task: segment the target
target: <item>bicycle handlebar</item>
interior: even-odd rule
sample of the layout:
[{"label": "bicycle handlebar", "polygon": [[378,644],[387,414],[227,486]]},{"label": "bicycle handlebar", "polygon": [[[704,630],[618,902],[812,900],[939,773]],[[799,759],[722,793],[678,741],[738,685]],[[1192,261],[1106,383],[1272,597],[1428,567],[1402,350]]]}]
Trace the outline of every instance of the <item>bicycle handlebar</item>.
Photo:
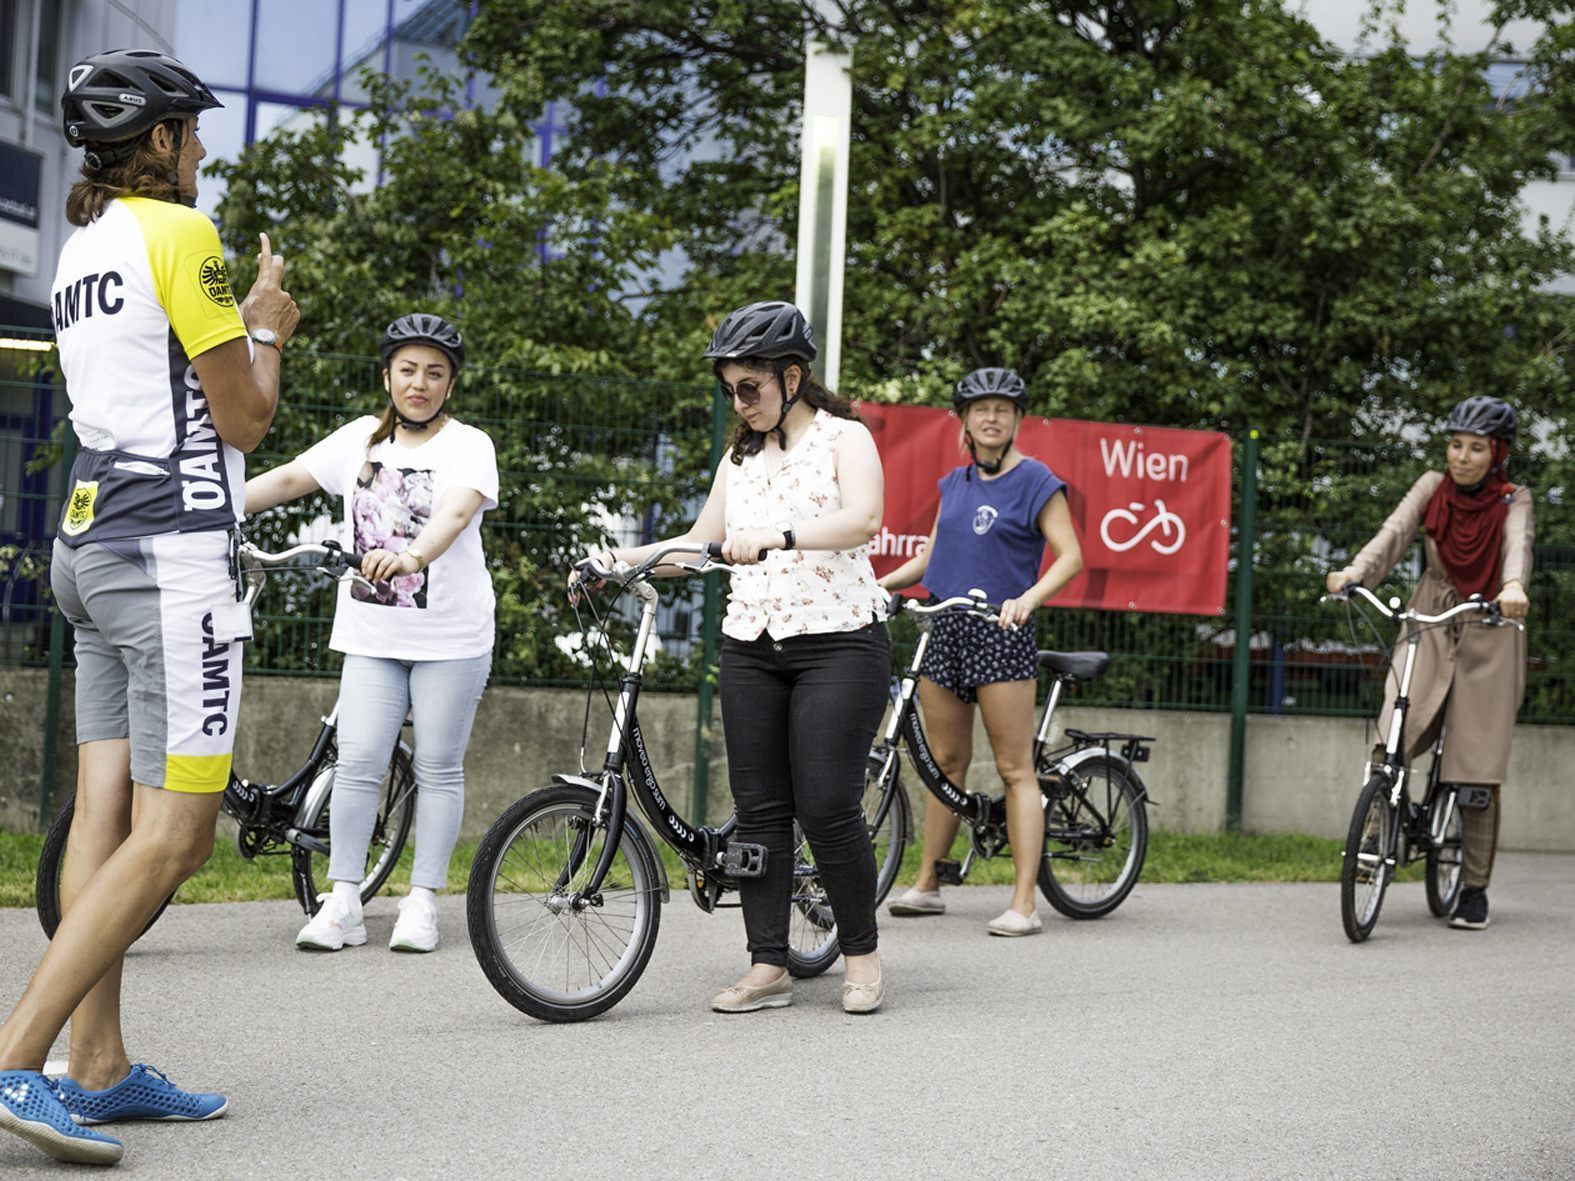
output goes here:
[{"label": "bicycle handlebar", "polygon": [[982,597],[966,596],[957,596],[929,605],[914,603],[898,594],[893,594],[888,607],[888,616],[893,617],[905,612],[925,617],[951,611],[959,611],[992,621],[998,621],[1003,605],[989,602]]},{"label": "bicycle handlebar", "polygon": [[266,552],[249,542],[240,542],[240,553],[249,560],[265,565],[278,565],[294,557],[307,554],[334,558],[333,564],[340,564],[359,571],[362,556],[343,549],[337,542],[330,540],[322,543],[303,543],[277,553]]},{"label": "bicycle handlebar", "polygon": [[1358,593],[1389,619],[1399,621],[1413,620],[1423,625],[1435,625],[1444,623],[1455,617],[1473,612],[1486,614],[1490,625],[1512,624],[1518,627],[1524,627],[1519,622],[1505,618],[1498,603],[1475,598],[1463,602],[1437,615],[1426,615],[1411,609],[1397,610],[1385,603],[1368,588],[1358,583],[1351,583],[1339,592],[1321,596],[1320,601],[1348,601],[1353,591]]}]

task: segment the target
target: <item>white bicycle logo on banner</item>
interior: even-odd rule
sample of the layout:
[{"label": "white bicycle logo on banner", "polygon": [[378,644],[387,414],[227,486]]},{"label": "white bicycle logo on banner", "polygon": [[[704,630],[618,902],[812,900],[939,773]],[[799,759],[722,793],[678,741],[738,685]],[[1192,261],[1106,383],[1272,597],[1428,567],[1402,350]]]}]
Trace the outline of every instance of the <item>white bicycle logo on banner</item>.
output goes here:
[{"label": "white bicycle logo on banner", "polygon": [[1168,538],[1174,531],[1174,541],[1149,540],[1151,548],[1164,556],[1177,552],[1185,542],[1186,534],[1184,522],[1178,515],[1170,511],[1163,500],[1156,498],[1154,505],[1157,513],[1127,540],[1118,542],[1111,537],[1111,525],[1113,521],[1125,522],[1128,526],[1137,527],[1141,521],[1137,513],[1146,507],[1142,502],[1132,502],[1128,507],[1113,509],[1104,516],[1100,528],[1100,536],[1107,548],[1114,552],[1123,552],[1133,549],[1156,530],[1160,530],[1161,537]]}]

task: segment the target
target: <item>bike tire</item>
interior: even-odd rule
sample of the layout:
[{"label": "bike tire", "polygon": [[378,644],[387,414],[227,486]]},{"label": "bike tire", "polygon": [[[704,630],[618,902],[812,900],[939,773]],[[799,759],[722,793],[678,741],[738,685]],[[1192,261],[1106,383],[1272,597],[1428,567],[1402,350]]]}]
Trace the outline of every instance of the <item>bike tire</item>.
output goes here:
[{"label": "bike tire", "polygon": [[1396,843],[1397,810],[1388,802],[1392,786],[1383,775],[1374,774],[1362,789],[1353,812],[1343,855],[1341,874],[1341,919],[1348,939],[1359,944],[1369,937],[1377,921],[1387,887],[1393,876],[1393,867],[1390,862]]},{"label": "bike tire", "polygon": [[[499,995],[521,1011],[547,1022],[579,1022],[611,1009],[634,987],[647,965],[658,937],[661,906],[661,871],[651,841],[633,814],[625,818],[621,839],[601,893],[601,902],[578,909],[565,904],[575,882],[589,879],[606,839],[606,823],[595,819],[598,794],[586,787],[558,785],[533,792],[510,805],[488,830],[475,855],[467,891],[467,922],[472,947],[482,971]],[[571,850],[584,839],[579,865],[573,865]]]},{"label": "bike tire", "polygon": [[[1443,837],[1442,845],[1430,842],[1426,855],[1426,896],[1430,912],[1437,917],[1447,917],[1452,911],[1461,891],[1463,867],[1462,839],[1463,831],[1458,802],[1449,809],[1451,818]],[[1441,789],[1435,808],[1455,796],[1454,789]]]},{"label": "bike tire", "polygon": [[[789,928],[788,971],[796,978],[811,978],[826,972],[841,954],[835,918],[802,830],[794,824],[795,857],[794,879]],[[912,834],[911,807],[896,768],[890,778],[890,797],[887,801],[887,784],[880,779],[881,762],[872,758],[867,766],[863,804],[876,862],[876,907],[888,895],[900,870],[903,854]]]},{"label": "bike tire", "polygon": [[[366,872],[360,887],[361,899],[364,905],[379,893],[397,864],[408,838],[414,814],[417,791],[410,752],[401,741],[396,746],[380,789],[378,811],[367,853]],[[332,883],[327,877],[329,857],[297,845],[291,848],[292,881],[297,899],[308,918],[315,915],[320,906],[319,897],[331,891]],[[331,790],[311,831],[326,841],[332,798]],[[332,751],[318,774],[334,774],[334,756]]]},{"label": "bike tire", "polygon": [[[74,794],[62,804],[50,826],[43,845],[35,878],[35,908],[42,928],[47,937],[52,940],[61,921],[60,881],[70,830],[74,815]],[[151,929],[167,908],[173,898],[173,893],[157,909],[138,935],[138,940]]]},{"label": "bike tire", "polygon": [[1145,859],[1148,837],[1146,790],[1136,772],[1127,764],[1103,755],[1079,763],[1069,772],[1074,782],[1054,782],[1052,767],[1040,767],[1041,785],[1047,785],[1045,850],[1038,874],[1038,885],[1053,909],[1070,918],[1084,921],[1103,917],[1117,908],[1136,886]]}]

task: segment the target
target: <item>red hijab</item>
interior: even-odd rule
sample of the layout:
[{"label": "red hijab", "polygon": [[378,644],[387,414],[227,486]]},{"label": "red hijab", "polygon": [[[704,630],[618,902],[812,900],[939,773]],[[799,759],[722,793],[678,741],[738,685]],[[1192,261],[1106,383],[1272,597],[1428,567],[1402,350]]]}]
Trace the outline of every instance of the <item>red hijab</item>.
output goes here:
[{"label": "red hijab", "polygon": [[1489,598],[1498,588],[1502,555],[1501,540],[1510,497],[1516,487],[1507,481],[1506,464],[1509,445],[1506,440],[1492,439],[1493,462],[1487,478],[1473,490],[1464,489],[1447,473],[1428,504],[1422,523],[1427,534],[1434,540],[1447,576],[1464,599],[1476,593]]}]

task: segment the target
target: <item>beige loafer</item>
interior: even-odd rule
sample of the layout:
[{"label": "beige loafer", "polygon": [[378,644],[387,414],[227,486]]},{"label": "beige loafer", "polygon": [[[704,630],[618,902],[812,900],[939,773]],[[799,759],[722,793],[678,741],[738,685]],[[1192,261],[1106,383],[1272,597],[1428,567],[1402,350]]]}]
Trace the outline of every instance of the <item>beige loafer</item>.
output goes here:
[{"label": "beige loafer", "polygon": [[713,1011],[728,1013],[741,1013],[789,1006],[792,1001],[793,980],[791,974],[784,971],[781,977],[765,985],[755,986],[737,983],[721,991],[712,998],[710,1006]]},{"label": "beige loafer", "polygon": [[1009,937],[1019,937],[1039,933],[1044,925],[1037,912],[1027,917],[1010,908],[986,924],[990,935]]},{"label": "beige loafer", "polygon": [[845,981],[842,986],[842,1005],[845,1012],[852,1014],[861,1014],[874,1012],[882,1002],[884,994],[883,964],[881,964],[875,981],[864,983],[853,983]]}]

